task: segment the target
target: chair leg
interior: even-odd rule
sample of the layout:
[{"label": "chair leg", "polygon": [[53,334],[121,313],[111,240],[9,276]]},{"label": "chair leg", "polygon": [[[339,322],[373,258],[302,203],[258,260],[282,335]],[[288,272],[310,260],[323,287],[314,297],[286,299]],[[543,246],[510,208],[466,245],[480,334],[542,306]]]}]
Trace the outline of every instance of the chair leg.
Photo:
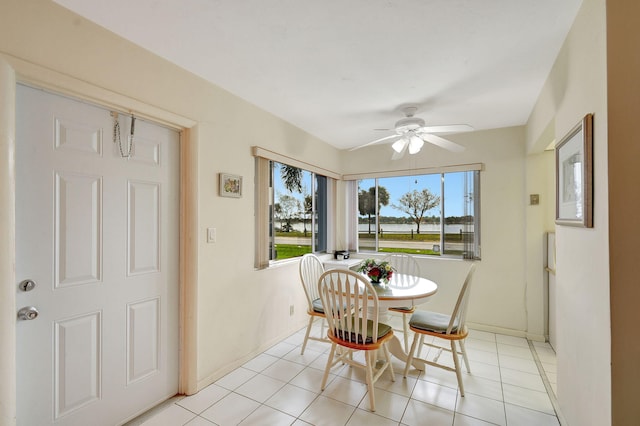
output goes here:
[{"label": "chair leg", "polygon": [[391,378],[392,382],[395,382],[395,374],[394,372],[390,354],[387,343],[386,342],[383,346],[383,350],[384,352],[387,365]]},{"label": "chair leg", "polygon": [[416,344],[417,344],[419,340],[422,341],[422,336],[419,336],[417,332],[416,334],[415,332],[413,341],[410,350],[409,350],[407,359],[405,367],[403,374],[403,377],[406,378],[408,373],[409,367],[413,361],[414,355],[413,355],[416,348]]},{"label": "chair leg", "polygon": [[366,363],[366,378],[367,386],[369,394],[370,406],[370,410],[375,413],[375,397],[374,393],[373,372],[373,365],[376,361],[375,360],[375,351],[366,351],[365,355]]},{"label": "chair leg", "polygon": [[468,359],[464,342],[464,339],[459,341],[460,346],[466,368],[467,373],[470,373],[470,365]]},{"label": "chair leg", "polygon": [[310,315],[309,320],[309,321],[305,335],[301,351],[301,355],[303,355],[306,347],[307,342],[309,337],[313,322],[314,318],[314,317]]},{"label": "chair leg", "polygon": [[327,321],[325,317],[321,318],[321,332],[320,337],[327,339],[326,338],[326,334],[325,336],[324,329],[325,324]]},{"label": "chair leg", "polygon": [[402,315],[403,323],[404,343],[404,350],[407,351],[409,346],[408,341],[409,341],[408,328],[408,314],[404,313]]},{"label": "chair leg", "polygon": [[462,379],[460,362],[456,346],[454,340],[451,340],[451,347],[453,359],[455,367],[455,370],[460,391],[461,396],[464,397],[464,387]]},{"label": "chair leg", "polygon": [[336,343],[332,342],[332,344],[330,352],[325,369],[321,385],[321,391],[324,391],[329,374],[329,372],[333,363],[333,359],[336,351]]},{"label": "chair leg", "polygon": [[[418,351],[416,355],[417,358],[420,358],[422,349],[424,344],[424,336],[422,333],[420,336],[419,346],[418,347]],[[416,335],[417,337],[417,334]]]}]

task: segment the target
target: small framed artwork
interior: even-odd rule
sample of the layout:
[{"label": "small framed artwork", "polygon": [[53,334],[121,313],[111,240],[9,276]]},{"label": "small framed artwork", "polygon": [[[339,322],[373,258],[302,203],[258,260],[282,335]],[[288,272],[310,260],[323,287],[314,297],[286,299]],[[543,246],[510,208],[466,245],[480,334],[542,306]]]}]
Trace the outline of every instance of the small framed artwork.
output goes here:
[{"label": "small framed artwork", "polygon": [[584,227],[593,227],[593,114],[587,114],[556,146],[555,150],[556,168],[556,224]]},{"label": "small framed artwork", "polygon": [[224,173],[219,173],[219,192],[220,196],[226,197],[239,198],[242,196],[242,176]]}]

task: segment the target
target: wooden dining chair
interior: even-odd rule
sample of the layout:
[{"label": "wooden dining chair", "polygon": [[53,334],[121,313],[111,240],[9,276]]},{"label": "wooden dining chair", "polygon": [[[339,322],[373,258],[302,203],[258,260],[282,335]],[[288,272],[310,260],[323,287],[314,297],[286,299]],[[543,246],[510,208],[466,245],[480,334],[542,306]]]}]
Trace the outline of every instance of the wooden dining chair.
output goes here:
[{"label": "wooden dining chair", "polygon": [[[307,299],[308,305],[307,313],[309,316],[309,320],[301,352],[303,356],[308,340],[312,340],[324,342],[329,342],[324,333],[325,315],[319,295],[317,284],[319,278],[324,271],[323,265],[320,259],[314,254],[308,253],[302,256],[299,265],[299,273],[301,282]],[[321,324],[321,330],[320,337],[310,335],[314,320],[320,318]]]},{"label": "wooden dining chair", "polygon": [[[404,253],[394,253],[386,256],[383,260],[388,261],[397,273],[415,276],[420,276],[420,269],[415,257]],[[408,319],[415,311],[415,306],[401,306],[399,307],[391,307],[387,309],[390,311],[403,314],[402,315],[404,342],[404,348],[407,352],[409,348],[409,338]],[[402,285],[401,281],[398,285]]]},{"label": "wooden dining chair", "polygon": [[[462,355],[468,374],[470,371],[470,367],[464,344],[464,341],[468,334],[466,323],[466,316],[473,273],[476,265],[472,264],[468,272],[451,315],[428,311],[417,310],[411,317],[409,324],[410,330],[415,333],[411,347],[409,351],[404,372],[405,379],[410,366],[415,358],[427,364],[436,367],[455,372],[456,374],[461,396],[465,396],[459,356]],[[432,360],[423,359],[419,358],[420,351],[414,356],[418,348],[422,348],[422,344],[437,349],[437,353]],[[437,362],[443,350],[452,353],[455,369]],[[430,343],[424,343],[424,336],[433,336],[433,337],[450,341],[450,349]],[[456,346],[456,342],[459,342],[460,350]]]},{"label": "wooden dining chair", "polygon": [[[328,324],[328,337],[332,343],[320,389],[324,391],[331,367],[341,362],[365,370],[371,412],[375,410],[374,384],[386,369],[388,370],[392,381],[396,381],[387,344],[393,336],[393,330],[391,326],[379,322],[378,297],[376,292],[371,283],[364,279],[362,275],[349,270],[329,270],[321,275],[318,282],[318,289]],[[354,359],[353,355],[354,351],[364,351],[365,364]],[[377,361],[377,355],[381,347],[384,355],[384,361]]]}]

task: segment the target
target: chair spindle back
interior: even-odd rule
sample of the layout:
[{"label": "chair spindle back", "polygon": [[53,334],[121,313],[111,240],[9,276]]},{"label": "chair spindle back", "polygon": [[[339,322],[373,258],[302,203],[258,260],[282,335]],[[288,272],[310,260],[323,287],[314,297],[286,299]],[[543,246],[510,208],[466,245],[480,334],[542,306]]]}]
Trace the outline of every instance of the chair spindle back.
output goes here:
[{"label": "chair spindle back", "polygon": [[320,276],[318,283],[318,288],[329,327],[329,332],[344,341],[354,345],[360,345],[366,343],[376,343],[378,334],[378,296],[372,285],[359,274],[349,270],[340,270],[336,269],[327,271]]}]

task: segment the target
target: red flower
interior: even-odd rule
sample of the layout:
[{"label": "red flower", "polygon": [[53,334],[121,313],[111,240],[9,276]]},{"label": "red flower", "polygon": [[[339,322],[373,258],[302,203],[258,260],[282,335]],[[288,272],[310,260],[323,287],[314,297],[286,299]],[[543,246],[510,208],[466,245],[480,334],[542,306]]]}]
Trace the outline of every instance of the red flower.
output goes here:
[{"label": "red flower", "polygon": [[375,278],[379,276],[380,276],[381,271],[376,267],[374,268],[373,268],[369,271],[368,276],[373,277],[371,278]]}]

